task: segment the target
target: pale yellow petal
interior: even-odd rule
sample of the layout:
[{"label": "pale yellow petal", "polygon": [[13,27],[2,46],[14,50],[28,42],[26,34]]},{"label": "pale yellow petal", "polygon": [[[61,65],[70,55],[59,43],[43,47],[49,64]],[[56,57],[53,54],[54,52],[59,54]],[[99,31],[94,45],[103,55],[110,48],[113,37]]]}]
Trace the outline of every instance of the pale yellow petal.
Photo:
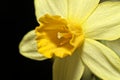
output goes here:
[{"label": "pale yellow petal", "polygon": [[81,55],[81,57],[83,61],[93,73],[99,77],[104,80],[119,80],[120,78],[120,58],[111,50],[107,47],[96,41],[91,39],[86,39],[84,44],[83,47],[83,51]]},{"label": "pale yellow petal", "polygon": [[68,2],[68,17],[72,23],[73,22],[76,23],[76,22],[80,24],[91,14],[98,5],[98,4],[100,0],[67,0]]},{"label": "pale yellow petal", "polygon": [[93,13],[83,25],[83,28],[85,32],[86,36],[86,37],[94,39],[103,40],[114,40],[120,38],[120,1],[116,2],[104,1],[106,2],[101,3]]},{"label": "pale yellow petal", "polygon": [[110,41],[102,41],[103,45],[104,44],[116,52],[119,56],[120,58],[120,39],[116,39],[118,40]]},{"label": "pale yellow petal", "polygon": [[84,66],[80,58],[80,55],[77,50],[72,56],[69,56],[61,59],[59,58],[55,58],[55,61],[53,65],[53,80],[80,80],[80,79],[82,76],[84,70]]},{"label": "pale yellow petal", "polygon": [[19,50],[20,54],[24,56],[25,57],[36,60],[44,60],[48,58],[46,58],[41,54],[37,52],[37,46],[35,38],[35,31],[33,30],[29,32],[24,36],[19,45]]},{"label": "pale yellow petal", "polygon": [[35,12],[37,20],[39,20],[40,17],[46,14],[54,15],[58,15],[64,17],[66,17],[67,13],[67,0],[34,0]]}]

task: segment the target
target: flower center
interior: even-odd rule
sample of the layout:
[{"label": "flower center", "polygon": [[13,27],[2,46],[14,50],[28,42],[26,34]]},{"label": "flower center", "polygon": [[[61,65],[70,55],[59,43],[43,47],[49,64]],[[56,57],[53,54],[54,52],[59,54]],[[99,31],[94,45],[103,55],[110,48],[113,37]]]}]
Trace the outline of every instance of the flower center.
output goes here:
[{"label": "flower center", "polygon": [[61,41],[59,45],[63,45],[68,42],[69,42],[72,37],[72,34],[70,33],[58,32],[57,34],[57,38],[60,39],[64,38],[64,41]]},{"label": "flower center", "polygon": [[64,19],[59,16],[51,16],[47,14],[43,16],[39,19],[40,23],[40,26],[36,27],[36,30],[35,28],[37,39],[36,37],[38,48],[38,52],[42,53],[45,56],[49,58],[51,58],[53,56],[61,57],[62,58],[68,55],[71,55],[76,48],[82,44],[84,37],[82,30],[80,26],[74,26],[70,24],[68,24],[68,22]]}]

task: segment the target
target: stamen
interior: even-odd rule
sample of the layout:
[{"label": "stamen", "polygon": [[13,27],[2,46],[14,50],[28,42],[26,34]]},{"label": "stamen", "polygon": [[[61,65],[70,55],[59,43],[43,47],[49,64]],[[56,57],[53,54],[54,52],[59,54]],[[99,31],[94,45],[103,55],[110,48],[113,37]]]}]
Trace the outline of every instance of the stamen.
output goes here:
[{"label": "stamen", "polygon": [[60,32],[57,33],[57,38],[60,39],[62,38],[62,36]]},{"label": "stamen", "polygon": [[63,33],[59,32],[58,31],[57,36],[58,39],[65,38],[65,39],[72,38],[72,34],[70,33]]}]

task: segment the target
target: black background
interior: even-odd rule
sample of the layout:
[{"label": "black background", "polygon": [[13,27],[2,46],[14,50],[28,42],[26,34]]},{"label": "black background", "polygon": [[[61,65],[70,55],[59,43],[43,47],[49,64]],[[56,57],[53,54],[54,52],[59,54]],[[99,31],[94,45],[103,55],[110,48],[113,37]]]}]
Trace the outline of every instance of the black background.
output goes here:
[{"label": "black background", "polygon": [[[35,28],[38,24],[36,20],[34,8],[34,0],[12,0],[10,1],[4,1],[2,7],[5,6],[2,10],[2,18],[1,16],[2,22],[2,26],[4,26],[4,30],[2,31],[6,30],[5,34],[4,35],[5,39],[5,43],[4,58],[6,62],[4,62],[4,67],[6,71],[5,75],[9,74],[11,78],[16,80],[20,79],[21,80],[26,80],[30,79],[34,80],[38,79],[39,80],[52,80],[52,61],[48,59],[48,60],[41,61],[37,61],[26,58],[24,56],[20,55],[18,47],[19,43],[24,35],[29,31]],[[6,51],[8,52],[5,52]]]}]

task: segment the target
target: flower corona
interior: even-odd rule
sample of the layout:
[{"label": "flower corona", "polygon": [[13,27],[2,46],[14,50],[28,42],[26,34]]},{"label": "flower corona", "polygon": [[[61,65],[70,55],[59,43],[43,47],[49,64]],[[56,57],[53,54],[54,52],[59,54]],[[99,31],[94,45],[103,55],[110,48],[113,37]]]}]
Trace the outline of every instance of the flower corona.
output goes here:
[{"label": "flower corona", "polygon": [[73,26],[73,24],[68,23],[68,21],[64,19],[59,16],[52,16],[48,14],[47,14],[43,16],[39,19],[40,23],[40,26],[36,27],[36,32],[37,38],[36,38],[38,46],[38,52],[42,53],[45,56],[49,58],[50,58],[55,55],[56,56],[62,58],[68,55],[71,55],[75,49],[81,45],[84,39],[84,36],[81,28],[80,25]]}]

